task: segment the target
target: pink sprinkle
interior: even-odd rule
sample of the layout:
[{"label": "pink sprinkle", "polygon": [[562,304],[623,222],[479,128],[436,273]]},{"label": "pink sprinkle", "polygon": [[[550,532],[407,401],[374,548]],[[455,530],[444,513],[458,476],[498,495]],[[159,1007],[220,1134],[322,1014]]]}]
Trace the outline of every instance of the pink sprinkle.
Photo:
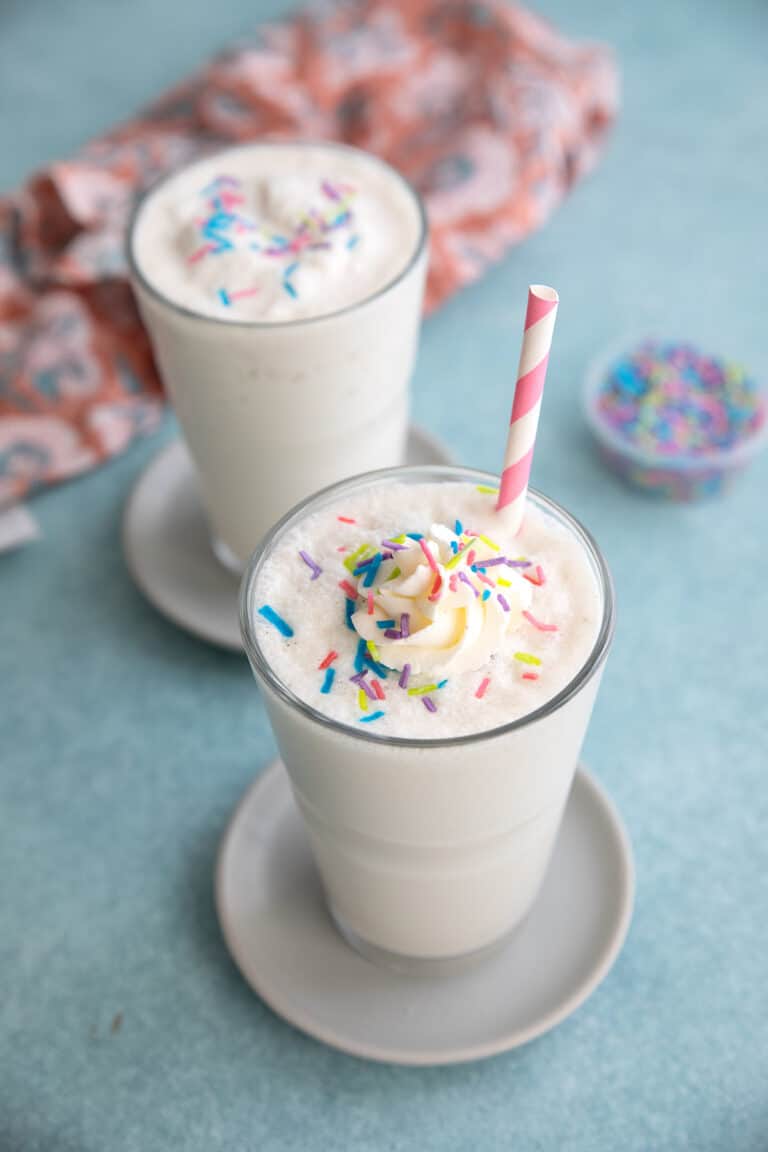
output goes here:
[{"label": "pink sprinkle", "polygon": [[187,262],[189,264],[195,263],[202,259],[205,255],[212,251],[214,246],[211,244],[206,244],[194,252],[188,257]]},{"label": "pink sprinkle", "polygon": [[400,677],[398,681],[399,686],[403,689],[407,688],[410,676],[411,666],[408,662],[403,667]]},{"label": "pink sprinkle", "polygon": [[427,561],[430,568],[436,573],[438,572],[437,566],[435,560],[424,539],[422,537],[419,541],[420,547]]},{"label": "pink sprinkle", "polygon": [[541,566],[537,564],[535,571],[535,576],[527,572],[522,573],[523,577],[536,586],[543,586],[546,582],[545,576]]},{"label": "pink sprinkle", "polygon": [[474,696],[478,699],[480,699],[484,696],[491,681],[489,677],[485,677],[481,682],[477,689]]},{"label": "pink sprinkle", "polygon": [[477,572],[475,574],[476,578],[485,584],[492,588],[496,587],[496,583],[481,573]]},{"label": "pink sprinkle", "polygon": [[558,631],[558,626],[553,624],[547,624],[543,623],[536,618],[528,611],[523,611],[522,614],[531,624],[539,630],[545,632],[554,632]]},{"label": "pink sprinkle", "polygon": [[248,297],[257,294],[260,290],[259,286],[256,286],[249,289],[245,289],[235,292],[230,292],[229,295],[231,300]]},{"label": "pink sprinkle", "polygon": [[373,592],[369,591],[367,595],[367,613],[372,616],[374,612],[374,599]]},{"label": "pink sprinkle", "polygon": [[422,702],[425,707],[430,713],[434,713],[437,711],[437,707],[432,699],[426,696],[422,696]]},{"label": "pink sprinkle", "polygon": [[342,546],[338,546],[336,550],[341,553],[347,552],[348,548],[348,547],[343,545]]},{"label": "pink sprinkle", "polygon": [[338,585],[348,598],[355,600],[357,599],[357,591],[347,580],[341,580]]},{"label": "pink sprinkle", "polygon": [[374,690],[376,696],[379,700],[383,700],[386,698],[382,687],[380,683],[377,679],[372,679],[371,684]]},{"label": "pink sprinkle", "polygon": [[324,670],[328,668],[335,659],[337,659],[339,654],[335,650],[331,650],[321,662],[318,666],[318,670]]},{"label": "pink sprinkle", "polygon": [[522,674],[522,679],[531,681],[535,681],[539,678],[539,674],[534,672],[526,672]]},{"label": "pink sprinkle", "polygon": [[470,549],[467,555],[466,560],[467,563],[470,567],[474,563],[476,555],[475,549]]},{"label": "pink sprinkle", "polygon": [[510,606],[505,597],[501,593],[497,593],[497,599],[500,604],[505,612],[510,612]]},{"label": "pink sprinkle", "polygon": [[355,524],[356,520],[355,519],[339,515],[337,518],[340,522],[348,524]]},{"label": "pink sprinkle", "polygon": [[449,579],[449,587],[451,592],[456,592],[457,588],[457,583],[458,577],[456,574],[452,574]]}]

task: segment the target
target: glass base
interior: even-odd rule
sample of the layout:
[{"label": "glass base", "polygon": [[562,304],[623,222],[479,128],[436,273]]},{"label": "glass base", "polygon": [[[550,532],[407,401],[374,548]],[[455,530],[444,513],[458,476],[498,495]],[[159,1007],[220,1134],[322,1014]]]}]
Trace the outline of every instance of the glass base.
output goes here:
[{"label": "glass base", "polygon": [[525,918],[502,937],[481,948],[470,952],[448,957],[416,957],[394,953],[375,945],[364,939],[347,926],[334,909],[330,907],[330,912],[333,923],[346,943],[365,959],[381,967],[398,974],[411,976],[418,975],[429,977],[454,974],[475,966],[498,953],[504,948]]},{"label": "glass base", "polygon": [[210,534],[210,542],[212,551],[216,559],[226,569],[238,577],[242,576],[245,566],[227,545],[211,532]]}]

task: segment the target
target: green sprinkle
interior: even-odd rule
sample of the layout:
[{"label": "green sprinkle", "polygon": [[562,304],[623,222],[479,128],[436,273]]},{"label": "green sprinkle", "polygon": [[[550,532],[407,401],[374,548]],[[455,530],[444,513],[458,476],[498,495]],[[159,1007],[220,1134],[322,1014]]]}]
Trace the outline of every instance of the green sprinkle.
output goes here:
[{"label": "green sprinkle", "polygon": [[368,641],[366,645],[368,651],[372,657],[376,661],[380,661],[380,654],[378,649],[376,645],[373,641]]},{"label": "green sprinkle", "polygon": [[410,688],[407,690],[409,695],[414,696],[419,696],[427,694],[438,689],[439,685],[434,683],[425,686]]},{"label": "green sprinkle", "polygon": [[483,494],[492,494],[497,495],[500,489],[482,485],[478,485],[476,490]]},{"label": "green sprinkle", "polygon": [[401,569],[397,566],[395,566],[387,577],[386,577],[384,582],[390,581],[396,578],[401,575]]},{"label": "green sprinkle", "polygon": [[368,554],[373,552],[374,550],[370,544],[365,543],[361,545],[352,553],[343,560],[344,567],[352,574],[357,566],[360,559],[364,558]]},{"label": "green sprinkle", "polygon": [[515,659],[523,663],[531,665],[541,665],[541,660],[537,657],[529,653],[521,652],[517,652],[513,654]]}]

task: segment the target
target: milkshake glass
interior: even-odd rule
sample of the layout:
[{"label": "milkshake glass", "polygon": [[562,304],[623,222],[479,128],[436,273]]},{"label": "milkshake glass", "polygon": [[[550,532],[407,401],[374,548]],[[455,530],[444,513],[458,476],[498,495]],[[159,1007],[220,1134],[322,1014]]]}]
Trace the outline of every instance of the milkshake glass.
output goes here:
[{"label": "milkshake glass", "polygon": [[397,172],[375,157],[341,144],[252,143],[207,157],[165,178],[145,196],[130,225],[128,249],[132,283],[160,370],[199,475],[201,493],[217,557],[240,570],[263,533],[298,500],[341,477],[402,462],[407,432],[410,381],[417,347],[427,256],[427,223],[420,197]]},{"label": "milkshake glass", "polygon": [[[408,508],[407,490],[437,484],[466,504],[477,522],[477,498],[466,494],[498,486],[498,477],[462,468],[400,468],[364,475],[332,487],[302,503],[273,528],[252,557],[241,587],[241,622],[244,641],[309,838],[333,919],[346,939],[365,954],[391,964],[448,960],[485,951],[516,928],[533,904],[549,863],[612,637],[614,616],[611,577],[595,541],[564,509],[532,490],[527,498],[537,537],[579,560],[578,592],[569,610],[579,647],[564,648],[574,665],[550,699],[531,669],[545,666],[532,652],[516,652],[510,668],[489,664],[519,714],[507,719],[503,699],[484,714],[480,694],[489,700],[495,685],[480,672],[465,672],[431,685],[438,708],[421,709],[420,689],[412,696],[415,737],[378,730],[387,707],[405,709],[407,696],[394,674],[378,685],[388,696],[377,712],[339,720],[349,692],[348,677],[339,669],[336,696],[312,695],[300,675],[292,687],[264,651],[273,642],[261,611],[264,587],[278,592],[296,573],[271,568],[284,540],[299,539],[314,515],[344,521],[343,511],[371,505],[395,483],[409,521],[417,520],[418,499]],[[301,630],[326,627],[312,612],[312,587],[337,582],[330,560],[333,538],[318,579],[307,570],[307,591],[290,637],[276,636],[288,661]],[[528,562],[511,558],[509,567],[467,567],[469,606],[483,604],[479,581],[488,586],[491,573],[507,572],[487,594],[510,604],[514,571]],[[515,632],[510,649],[555,644],[530,612],[524,626],[531,635],[518,645]],[[296,556],[296,567],[315,562],[324,528],[305,547],[316,555]],[[340,651],[344,624],[336,633],[322,633],[315,644],[318,658],[334,634]],[[536,694],[529,713],[521,702],[529,685]],[[379,674],[388,658],[374,646]],[[358,608],[366,625],[364,586]],[[381,621],[383,636],[400,634]],[[360,699],[362,708],[379,708],[379,703]],[[337,717],[327,715],[331,699],[336,701]],[[552,588],[548,605],[557,604],[558,591]]]}]

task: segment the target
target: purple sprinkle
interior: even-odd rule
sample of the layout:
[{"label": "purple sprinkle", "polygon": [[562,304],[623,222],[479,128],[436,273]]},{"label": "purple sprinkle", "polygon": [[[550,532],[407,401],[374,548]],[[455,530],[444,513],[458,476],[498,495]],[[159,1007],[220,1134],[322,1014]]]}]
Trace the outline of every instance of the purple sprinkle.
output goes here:
[{"label": "purple sprinkle", "polygon": [[299,555],[306,565],[311,569],[312,573],[311,580],[313,581],[318,578],[322,572],[322,568],[313,561],[306,551],[300,549]]},{"label": "purple sprinkle", "polygon": [[427,710],[431,713],[434,713],[438,710],[433,700],[426,696],[422,697],[422,702]]},{"label": "purple sprinkle", "polygon": [[503,557],[499,557],[488,559],[484,559],[479,565],[473,565],[473,568],[478,567],[485,568],[508,563],[507,558],[502,556]]},{"label": "purple sprinkle", "polygon": [[356,565],[355,571],[363,569],[372,564],[378,553],[369,558],[361,561]]},{"label": "purple sprinkle", "polygon": [[411,669],[411,665],[407,662],[403,667],[398,683],[402,689],[406,689],[409,681]]},{"label": "purple sprinkle", "polygon": [[384,631],[384,636],[388,639],[399,640],[404,638],[402,632],[395,629],[389,628]]},{"label": "purple sprinkle", "polygon": [[505,598],[501,593],[497,593],[497,598],[502,607],[505,612],[509,612],[510,608],[509,604]]},{"label": "purple sprinkle", "polygon": [[407,550],[407,546],[388,540],[382,540],[382,546],[394,552],[400,551]]},{"label": "purple sprinkle", "polygon": [[465,572],[462,571],[457,574],[461,580],[470,587],[473,592],[476,599],[479,595],[478,591],[467,576]]},{"label": "purple sprinkle", "polygon": [[373,700],[377,699],[375,691],[367,682],[364,678],[364,674],[358,674],[355,676],[350,678],[350,680],[363,690],[368,698]]},{"label": "purple sprinkle", "polygon": [[393,553],[389,551],[384,551],[382,554],[382,560],[388,560],[393,558]]},{"label": "purple sprinkle", "polygon": [[505,560],[508,567],[515,568],[526,568],[532,566],[532,562],[526,561],[519,561]]},{"label": "purple sprinkle", "polygon": [[410,635],[410,618],[408,613],[402,613],[400,620],[400,630],[403,638],[408,638]]}]

